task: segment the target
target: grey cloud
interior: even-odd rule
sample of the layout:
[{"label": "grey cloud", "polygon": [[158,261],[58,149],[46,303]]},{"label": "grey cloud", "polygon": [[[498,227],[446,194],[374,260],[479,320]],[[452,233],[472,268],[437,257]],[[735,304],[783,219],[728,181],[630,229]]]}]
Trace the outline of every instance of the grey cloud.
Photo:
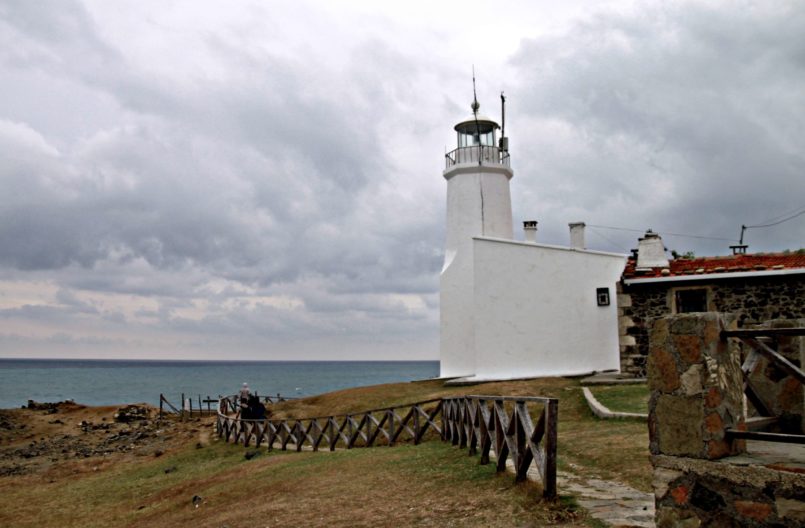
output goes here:
[{"label": "grey cloud", "polygon": [[[805,115],[789,110],[805,106],[805,95],[799,88],[805,81],[804,42],[805,12],[797,3],[785,3],[766,10],[734,10],[693,3],[652,6],[633,14],[604,14],[572,28],[567,34],[525,41],[514,60],[514,66],[523,73],[525,81],[517,90],[530,120],[556,120],[566,126],[579,158],[568,160],[527,160],[550,174],[538,187],[532,183],[535,195],[571,204],[608,222],[629,227],[663,227],[669,231],[737,238],[739,224],[756,222],[801,204],[805,189],[801,176],[805,169],[803,136],[795,131],[805,126]],[[778,245],[802,242],[793,223],[785,230],[763,233],[765,240],[756,240],[755,249],[783,249]],[[680,242],[703,252],[725,253],[727,242],[686,239]],[[763,194],[766,211],[757,211],[757,195]],[[645,206],[652,194],[660,198],[651,208]],[[570,179],[563,187],[561,177]]]}]

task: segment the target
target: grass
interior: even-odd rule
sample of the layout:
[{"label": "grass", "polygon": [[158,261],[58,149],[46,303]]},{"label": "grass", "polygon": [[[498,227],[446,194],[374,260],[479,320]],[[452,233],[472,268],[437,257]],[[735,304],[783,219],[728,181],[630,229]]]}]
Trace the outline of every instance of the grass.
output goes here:
[{"label": "grass", "polygon": [[629,384],[623,385],[596,387],[590,388],[593,394],[599,402],[614,412],[648,413],[649,390],[646,384]]},{"label": "grass", "polygon": [[[512,474],[496,474],[493,464],[482,466],[465,451],[439,441],[388,448],[341,450],[331,453],[261,451],[259,457],[246,461],[243,446],[226,444],[216,439],[198,450],[195,445],[198,432],[192,431],[182,438],[182,446],[159,457],[147,456],[62,462],[43,472],[0,479],[4,505],[0,512],[0,526],[28,527],[41,526],[87,527],[116,526],[147,527],[199,526],[220,527],[293,525],[298,526],[373,526],[395,524],[402,526],[597,526],[581,512],[572,497],[561,496],[555,501],[541,501],[537,484],[515,484]],[[334,415],[458,394],[542,395],[559,397],[559,469],[570,469],[583,476],[616,479],[648,492],[650,486],[646,424],[596,419],[588,410],[576,380],[552,379],[489,383],[471,387],[447,387],[437,380],[351,389],[275,406],[275,417],[305,417]],[[199,509],[190,504],[195,494],[205,498]]]}]

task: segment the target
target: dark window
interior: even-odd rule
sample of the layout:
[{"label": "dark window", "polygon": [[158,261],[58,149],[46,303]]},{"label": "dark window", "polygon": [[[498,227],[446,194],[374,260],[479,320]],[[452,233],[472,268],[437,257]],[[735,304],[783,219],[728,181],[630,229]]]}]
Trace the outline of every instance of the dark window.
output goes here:
[{"label": "dark window", "polygon": [[676,313],[705,312],[707,311],[707,293],[706,289],[689,289],[685,290],[680,290],[676,291]]}]

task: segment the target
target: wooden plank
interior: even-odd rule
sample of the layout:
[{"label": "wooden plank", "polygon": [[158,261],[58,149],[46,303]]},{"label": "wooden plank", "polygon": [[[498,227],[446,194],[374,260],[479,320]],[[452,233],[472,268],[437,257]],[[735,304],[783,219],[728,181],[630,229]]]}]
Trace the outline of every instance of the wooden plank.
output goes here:
[{"label": "wooden plank", "polygon": [[505,471],[506,465],[506,460],[509,454],[509,447],[505,436],[509,426],[508,419],[503,403],[503,399],[494,400],[492,411],[495,423],[495,453],[497,460],[496,469],[499,473]]},{"label": "wooden plank", "polygon": [[310,430],[315,432],[311,443],[313,451],[318,452],[320,444],[323,438],[323,432],[318,420],[310,420]]},{"label": "wooden plank", "polygon": [[376,440],[378,436],[382,433],[388,442],[389,435],[383,427],[388,420],[389,415],[386,411],[383,416],[383,417],[379,422],[373,415],[369,417],[373,423],[375,427],[374,431],[367,441],[367,446],[372,446]]},{"label": "wooden plank", "polygon": [[348,428],[349,422],[349,415],[347,415],[344,420],[338,428],[337,430],[336,441],[341,440],[344,444],[346,448],[349,440],[349,435],[343,431]]},{"label": "wooden plank", "polygon": [[771,348],[767,345],[753,338],[743,338],[743,341],[751,346],[770,361],[790,375],[797,379],[801,384],[805,384],[805,373],[787,359]]},{"label": "wooden plank", "polygon": [[442,437],[442,431],[438,425],[435,420],[437,415],[442,411],[442,405],[440,402],[429,414],[425,413],[424,409],[420,410],[422,414],[426,421],[423,429],[420,436],[424,435],[428,428],[428,427],[432,427]]},{"label": "wooden plank", "polygon": [[751,379],[745,377],[744,384],[744,392],[747,398],[757,411],[760,414],[764,416],[769,416],[773,415],[771,408],[759,394],[759,393]]},{"label": "wooden plank", "polygon": [[545,442],[545,449],[546,457],[543,476],[543,497],[550,498],[554,498],[557,493],[556,480],[557,458],[558,430],[558,400],[550,399],[546,407]]},{"label": "wooden plank", "polygon": [[540,414],[538,421],[532,432],[529,445],[529,449],[539,471],[542,476],[544,473],[544,469],[546,457],[543,451],[540,447],[540,444],[544,437],[546,424],[546,410],[547,406],[543,406],[543,410]]},{"label": "wooden plank", "polygon": [[290,440],[291,434],[292,436],[292,431],[285,420],[280,421],[279,431],[280,441],[281,450],[285,451],[287,450],[287,446]]},{"label": "wooden plank", "polygon": [[726,436],[731,439],[740,439],[753,440],[799,444],[805,444],[805,435],[774,433],[755,431],[741,431],[733,429],[726,429]]},{"label": "wooden plank", "polygon": [[273,422],[267,422],[267,448],[269,451],[273,450],[274,444],[276,440],[277,436],[277,429]]},{"label": "wooden plank", "polygon": [[389,420],[389,426],[387,438],[389,447],[394,446],[394,440],[393,433],[395,429],[395,418],[398,418],[394,410],[386,410]]},{"label": "wooden plank", "polygon": [[750,338],[762,336],[805,336],[805,328],[800,327],[798,328],[780,328],[758,329],[745,329],[723,330],[721,332],[721,337],[724,338],[729,337]]},{"label": "wooden plank", "polygon": [[468,417],[468,452],[469,456],[474,456],[477,452],[479,442],[478,437],[478,432],[479,428],[478,424],[479,416],[479,412],[477,400],[472,399],[470,402]]},{"label": "wooden plank", "polygon": [[533,428],[525,401],[516,402],[513,414],[514,424],[514,438],[516,447],[516,451],[514,459],[516,474],[515,480],[519,482],[527,480],[527,472],[532,457],[530,449],[527,449],[527,440],[530,440],[530,436]]},{"label": "wooden plank", "polygon": [[492,428],[495,424],[490,424],[490,414],[487,401],[484,399],[478,399],[478,405],[480,417],[480,464],[485,465],[489,463],[489,455],[492,444],[490,436],[490,425]]},{"label": "wooden plank", "polygon": [[[349,439],[347,447],[349,449],[353,448],[358,437],[360,437],[362,433],[362,429],[367,419],[365,413],[360,422],[356,422],[351,416],[348,419],[350,423],[350,432]],[[365,441],[365,435],[364,438]]]},{"label": "wooden plank", "polygon": [[749,376],[754,370],[757,364],[761,357],[759,353],[753,348],[751,348],[741,368],[744,376],[745,377]]},{"label": "wooden plank", "polygon": [[301,421],[297,420],[294,426],[295,431],[294,440],[296,444],[296,451],[301,452],[304,442],[305,437],[304,434],[304,429]]},{"label": "wooden plank", "polygon": [[254,428],[256,429],[255,438],[255,448],[259,448],[262,441],[264,432],[264,428],[260,426],[263,424],[259,423],[259,422],[255,424]]},{"label": "wooden plank", "polygon": [[330,451],[335,451],[337,443],[339,438],[338,425],[334,418],[335,417],[328,417],[328,427],[330,432],[329,434],[330,438],[329,443],[329,447]]},{"label": "wooden plank", "polygon": [[768,426],[776,424],[780,419],[777,417],[772,417],[758,416],[756,417],[751,417],[746,419],[746,426],[748,430],[758,430]]},{"label": "wooden plank", "polygon": [[413,407],[408,412],[403,419],[401,419],[398,426],[397,425],[397,430],[392,433],[392,443],[395,442],[403,430],[407,430],[411,434],[413,433],[407,425],[408,421],[410,420],[413,413]]}]

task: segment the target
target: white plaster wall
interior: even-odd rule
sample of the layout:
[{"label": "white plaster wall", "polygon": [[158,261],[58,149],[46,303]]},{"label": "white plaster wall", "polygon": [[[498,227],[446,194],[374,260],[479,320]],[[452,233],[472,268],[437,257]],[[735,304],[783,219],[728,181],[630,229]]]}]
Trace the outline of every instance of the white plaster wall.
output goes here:
[{"label": "white plaster wall", "polygon": [[445,268],[449,265],[451,258],[459,251],[472,252],[472,237],[481,236],[512,239],[513,235],[511,203],[509,181],[513,174],[509,168],[502,166],[482,166],[467,164],[452,167],[444,172],[447,183],[447,211]]},{"label": "white plaster wall", "polygon": [[472,164],[465,164],[452,167],[443,173],[447,181],[447,224],[445,260],[440,279],[440,377],[466,376],[474,374],[476,369],[474,339],[475,319],[473,309],[473,237],[482,235],[513,238],[509,181],[513,174],[509,168],[502,166],[480,166]]},{"label": "white plaster wall", "polygon": [[[474,323],[477,379],[501,379],[526,377],[581,374],[593,371],[619,370],[619,354],[616,291],[615,287],[624,267],[627,255],[622,255],[519,242],[476,238],[474,242]],[[597,305],[596,290],[600,287],[609,287],[610,305],[602,308]]]},{"label": "white plaster wall", "polygon": [[440,377],[466,376],[475,374],[476,365],[475,360],[474,333],[472,270],[472,255],[467,252],[458,254],[441,274],[440,281]]}]

